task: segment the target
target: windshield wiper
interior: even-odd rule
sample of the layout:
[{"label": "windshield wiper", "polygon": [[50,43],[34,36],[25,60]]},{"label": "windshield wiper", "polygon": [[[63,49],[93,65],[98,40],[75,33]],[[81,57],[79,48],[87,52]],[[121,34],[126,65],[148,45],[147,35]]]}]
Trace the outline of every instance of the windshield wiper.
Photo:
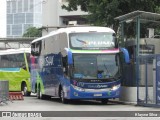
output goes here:
[{"label": "windshield wiper", "polygon": [[111,76],[112,76],[111,72],[109,71],[105,64],[104,65],[104,66],[106,70],[110,77]]}]

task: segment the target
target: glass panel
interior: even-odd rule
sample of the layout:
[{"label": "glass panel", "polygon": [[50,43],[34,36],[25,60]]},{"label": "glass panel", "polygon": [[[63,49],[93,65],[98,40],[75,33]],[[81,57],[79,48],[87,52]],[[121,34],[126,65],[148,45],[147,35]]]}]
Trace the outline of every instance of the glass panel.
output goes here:
[{"label": "glass panel", "polygon": [[33,23],[33,13],[26,13],[26,23]]},{"label": "glass panel", "polygon": [[28,12],[28,0],[24,0],[24,12]]},{"label": "glass panel", "polygon": [[11,13],[11,2],[9,1],[7,1],[7,13]]},{"label": "glass panel", "polygon": [[30,12],[33,12],[34,10],[34,3],[33,2],[35,1],[31,0],[30,0],[29,9]]},{"label": "glass panel", "polygon": [[11,25],[7,25],[7,35],[10,35],[11,34],[10,30],[11,32]]},{"label": "glass panel", "polygon": [[16,1],[12,1],[12,13],[16,13],[16,7],[17,9]]},{"label": "glass panel", "polygon": [[99,79],[116,78],[120,76],[120,72],[119,55],[117,54],[114,54],[110,55],[74,55],[73,58],[74,63],[73,72],[73,77],[75,78],[92,79]]},{"label": "glass panel", "polygon": [[18,2],[18,12],[22,12],[22,0],[21,0],[19,1]]},{"label": "glass panel", "polygon": [[13,25],[12,28],[12,35],[22,35],[22,25]]},{"label": "glass panel", "polygon": [[16,24],[20,23],[24,23],[25,21],[25,14],[23,13],[17,13],[19,14],[14,14],[14,23]]},{"label": "glass panel", "polygon": [[7,24],[13,24],[13,14],[7,14]]},{"label": "glass panel", "polygon": [[0,56],[0,63],[1,61],[0,67],[3,68],[16,68],[23,67],[21,68],[25,67],[25,65],[24,54],[22,53],[18,53],[20,54],[14,54],[4,55]]}]

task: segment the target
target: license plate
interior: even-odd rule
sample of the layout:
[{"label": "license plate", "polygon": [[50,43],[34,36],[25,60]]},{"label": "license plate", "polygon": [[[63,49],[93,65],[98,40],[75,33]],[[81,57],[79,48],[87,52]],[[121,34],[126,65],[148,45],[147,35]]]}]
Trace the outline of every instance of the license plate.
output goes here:
[{"label": "license plate", "polygon": [[102,96],[102,94],[94,94],[94,96]]}]

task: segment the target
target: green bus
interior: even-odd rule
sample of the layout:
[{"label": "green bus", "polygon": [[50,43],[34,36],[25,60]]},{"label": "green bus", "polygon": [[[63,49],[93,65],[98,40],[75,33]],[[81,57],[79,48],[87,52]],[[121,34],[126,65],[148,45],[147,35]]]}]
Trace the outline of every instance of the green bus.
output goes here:
[{"label": "green bus", "polygon": [[21,48],[19,49],[15,49],[1,50],[0,53],[0,80],[8,80],[9,82],[9,92],[17,92],[22,91],[22,94],[26,96],[29,96],[31,93],[30,76],[30,66],[29,68],[30,62],[30,53],[31,49],[29,48]]}]

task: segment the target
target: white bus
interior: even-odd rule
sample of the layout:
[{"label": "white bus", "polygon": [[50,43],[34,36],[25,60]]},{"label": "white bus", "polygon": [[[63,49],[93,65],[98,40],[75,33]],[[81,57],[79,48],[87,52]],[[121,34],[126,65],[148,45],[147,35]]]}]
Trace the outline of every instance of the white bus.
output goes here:
[{"label": "white bus", "polygon": [[32,56],[31,65],[31,70],[32,92],[37,93],[37,97],[42,99],[48,96],[53,96],[60,97],[63,103],[65,103],[70,99],[94,99],[99,100],[103,103],[107,103],[109,99],[118,98],[120,94],[121,78],[120,57],[119,59],[120,50],[116,44],[115,33],[112,29],[105,27],[72,27],[68,28],[63,28],[52,32],[47,35],[37,39],[33,40],[31,44],[31,52]]}]

